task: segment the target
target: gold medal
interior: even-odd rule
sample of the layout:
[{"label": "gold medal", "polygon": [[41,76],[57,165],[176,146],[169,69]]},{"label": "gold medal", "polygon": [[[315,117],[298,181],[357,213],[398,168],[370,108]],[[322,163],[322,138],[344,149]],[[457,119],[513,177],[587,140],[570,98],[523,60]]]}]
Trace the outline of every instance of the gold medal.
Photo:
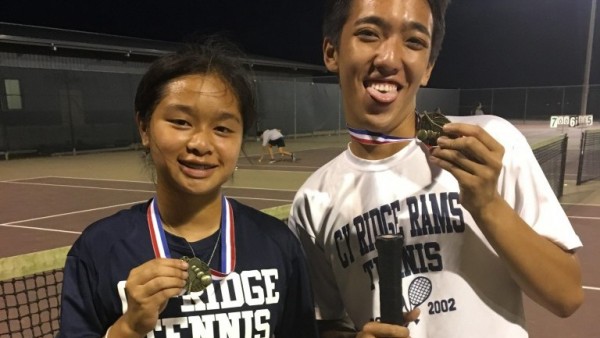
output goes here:
[{"label": "gold medal", "polygon": [[212,283],[212,279],[209,266],[201,260],[195,257],[188,260],[189,267],[188,272],[189,273],[188,282],[189,285],[186,284],[189,292],[198,292],[202,291],[208,287]]}]

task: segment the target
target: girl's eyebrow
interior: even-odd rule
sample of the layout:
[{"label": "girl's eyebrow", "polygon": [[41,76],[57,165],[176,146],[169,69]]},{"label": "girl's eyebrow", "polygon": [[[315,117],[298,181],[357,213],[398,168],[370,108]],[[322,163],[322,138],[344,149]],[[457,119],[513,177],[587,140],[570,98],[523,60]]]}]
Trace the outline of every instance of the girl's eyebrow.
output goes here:
[{"label": "girl's eyebrow", "polygon": [[234,120],[237,122],[241,123],[241,119],[239,118],[239,114],[231,113],[233,112],[224,111],[222,112],[220,112],[217,118],[217,121]]},{"label": "girl's eyebrow", "polygon": [[183,104],[178,103],[174,103],[172,104],[167,104],[166,109],[169,111],[179,111],[188,115],[191,115],[193,110],[190,106]]},{"label": "girl's eyebrow", "polygon": [[[183,104],[177,103],[172,104],[168,104],[166,109],[170,111],[178,111],[187,115],[193,115],[194,109],[190,106]],[[217,114],[216,121],[234,120],[239,123],[241,123],[240,115],[232,112],[226,111],[222,111]]]}]

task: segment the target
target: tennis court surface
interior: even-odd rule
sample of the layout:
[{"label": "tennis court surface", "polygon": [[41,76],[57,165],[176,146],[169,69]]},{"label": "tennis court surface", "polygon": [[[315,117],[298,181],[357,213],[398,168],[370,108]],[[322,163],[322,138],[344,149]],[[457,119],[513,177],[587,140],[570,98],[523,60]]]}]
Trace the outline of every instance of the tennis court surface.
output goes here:
[{"label": "tennis court surface", "polygon": [[[70,246],[85,227],[94,221],[152,197],[154,193],[150,170],[145,169],[139,150],[88,154],[19,159],[0,162],[0,257],[8,257]],[[585,302],[576,314],[566,319],[559,319],[526,298],[527,321],[531,337],[537,338],[554,337],[600,337],[600,325],[596,322],[600,307],[600,266],[595,262],[600,253],[596,243],[600,238],[600,180],[594,180],[576,187],[572,177],[576,172],[576,141],[569,140],[569,155],[567,160],[566,183],[561,201],[575,229],[584,242],[584,247],[579,251],[585,288]],[[285,217],[286,207],[292,200],[296,190],[313,171],[343,150],[348,140],[345,134],[308,138],[286,139],[287,149],[296,153],[299,160],[295,162],[281,160],[273,164],[257,162],[260,149],[258,144],[246,144],[244,156],[240,157],[237,170],[224,189],[226,195],[258,209],[267,209],[281,217]],[[49,308],[58,304],[50,298],[59,290],[47,291],[41,296],[38,292],[30,297],[49,299],[42,304],[29,322],[14,324],[14,317],[34,311],[15,304],[3,304],[3,296],[8,293],[6,286],[0,286],[0,328],[0,338],[53,336],[40,331],[29,331],[17,334],[10,332],[9,324],[27,328],[56,315],[55,310],[44,314],[45,302]],[[548,129],[540,131],[524,131],[533,141],[547,137]],[[61,275],[41,277],[60,285]]]}]

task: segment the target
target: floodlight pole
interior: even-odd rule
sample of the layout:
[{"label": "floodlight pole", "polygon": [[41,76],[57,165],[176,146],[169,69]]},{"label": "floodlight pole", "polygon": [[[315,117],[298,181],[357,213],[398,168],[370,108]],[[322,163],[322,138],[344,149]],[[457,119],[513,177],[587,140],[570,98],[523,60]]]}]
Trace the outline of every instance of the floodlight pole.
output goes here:
[{"label": "floodlight pole", "polygon": [[597,0],[592,0],[588,36],[584,76],[581,105],[580,115],[586,115],[587,111],[587,106],[589,91],[589,84],[591,65],[592,53],[594,36],[596,7]]}]

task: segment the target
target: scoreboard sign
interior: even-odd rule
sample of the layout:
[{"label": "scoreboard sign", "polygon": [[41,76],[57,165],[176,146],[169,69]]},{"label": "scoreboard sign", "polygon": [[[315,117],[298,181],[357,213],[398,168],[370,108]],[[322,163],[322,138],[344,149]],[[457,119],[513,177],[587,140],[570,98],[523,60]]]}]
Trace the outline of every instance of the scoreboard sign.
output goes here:
[{"label": "scoreboard sign", "polygon": [[560,126],[567,126],[571,127],[584,126],[592,126],[593,122],[593,115],[562,115],[558,116],[551,116],[550,123],[550,128],[556,128]]}]

